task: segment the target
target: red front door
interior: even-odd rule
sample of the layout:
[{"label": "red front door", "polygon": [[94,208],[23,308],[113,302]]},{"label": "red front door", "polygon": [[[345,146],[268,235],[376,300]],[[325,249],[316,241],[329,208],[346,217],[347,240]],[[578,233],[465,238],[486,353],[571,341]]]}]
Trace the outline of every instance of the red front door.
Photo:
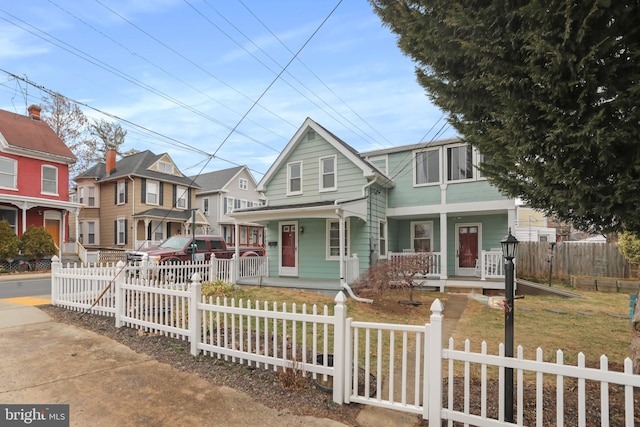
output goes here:
[{"label": "red front door", "polygon": [[297,223],[280,223],[280,259],[279,274],[284,275],[298,275],[297,266]]},{"label": "red front door", "polygon": [[458,231],[459,250],[458,267],[461,268],[475,268],[477,258],[478,258],[478,226],[459,226]]}]

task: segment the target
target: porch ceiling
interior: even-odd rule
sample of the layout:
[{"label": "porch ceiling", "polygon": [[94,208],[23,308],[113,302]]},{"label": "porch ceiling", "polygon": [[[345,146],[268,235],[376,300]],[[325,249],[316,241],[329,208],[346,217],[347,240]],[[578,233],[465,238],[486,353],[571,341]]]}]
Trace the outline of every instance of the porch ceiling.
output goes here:
[{"label": "porch ceiling", "polygon": [[295,218],[299,219],[304,218],[340,218],[340,211],[346,217],[358,217],[365,221],[367,217],[367,212],[366,197],[352,201],[344,202],[336,202],[332,201],[326,202],[294,205],[274,206],[269,206],[251,210],[233,212],[228,215],[238,220],[257,223],[265,223],[269,221]]}]

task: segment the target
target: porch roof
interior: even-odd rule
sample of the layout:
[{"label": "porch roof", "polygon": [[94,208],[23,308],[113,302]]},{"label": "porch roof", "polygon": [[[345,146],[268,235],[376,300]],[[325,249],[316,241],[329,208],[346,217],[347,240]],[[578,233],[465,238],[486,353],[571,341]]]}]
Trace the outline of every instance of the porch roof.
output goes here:
[{"label": "porch roof", "polygon": [[21,209],[27,210],[36,207],[63,209],[73,213],[78,213],[83,206],[82,204],[67,201],[52,199],[48,199],[26,196],[3,194],[2,197],[2,202],[13,205]]},{"label": "porch roof", "polygon": [[298,219],[303,218],[340,218],[341,214],[346,217],[358,217],[365,221],[367,220],[367,210],[366,197],[345,201],[334,200],[299,204],[295,204],[275,206],[263,206],[234,211],[228,215],[237,220],[247,221],[255,223],[262,223],[273,220],[281,220],[294,218]]},{"label": "porch roof", "polygon": [[[187,222],[191,220],[191,210],[185,210],[183,211],[158,208],[153,208],[148,210],[134,214],[133,217],[140,219],[149,218],[174,221],[179,222]],[[210,224],[209,223],[205,216],[198,210],[196,210],[196,223],[199,224]]]}]

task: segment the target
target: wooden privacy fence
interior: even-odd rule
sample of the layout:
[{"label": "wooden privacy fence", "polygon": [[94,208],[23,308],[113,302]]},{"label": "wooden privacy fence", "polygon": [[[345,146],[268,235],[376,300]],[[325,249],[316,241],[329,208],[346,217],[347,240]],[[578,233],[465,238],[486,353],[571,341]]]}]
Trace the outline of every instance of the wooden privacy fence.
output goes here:
[{"label": "wooden privacy fence", "polygon": [[[190,342],[191,355],[202,354],[264,369],[293,369],[325,383],[330,376],[333,401],[340,404],[354,402],[417,414],[429,420],[429,426],[440,427],[445,420],[479,426],[536,425],[621,425],[632,427],[639,412],[633,390],[640,387],[640,375],[633,375],[631,359],[625,359],[623,372],[611,372],[606,356],[601,356],[599,369],[586,367],[584,355],[579,353],[577,365],[564,364],[562,352],[556,352],[555,361],[543,361],[544,350],[538,348],[535,360],[525,359],[522,347],[518,347],[517,357],[505,357],[505,348],[501,344],[497,354],[488,354],[485,342],[480,353],[471,351],[469,339],[464,344],[464,350],[456,349],[451,338],[448,347],[443,346],[443,304],[437,298],[431,306],[430,323],[415,325],[360,322],[347,317],[346,296],[341,292],[337,293],[333,309],[282,304],[202,297],[200,273],[194,272],[189,283],[167,282],[129,273],[122,262],[114,269],[63,269],[57,261],[52,269],[52,304],[64,307],[114,317],[116,327],[127,326],[151,331]],[[513,369],[515,376],[514,398],[516,424],[505,422],[505,369]],[[91,305],[107,282],[111,284],[98,305]],[[585,409],[588,399],[598,399],[600,408]],[[578,411],[565,411],[567,402],[576,402]],[[555,402],[554,411],[550,410],[547,396],[551,393]],[[622,413],[609,410],[614,401],[617,408],[624,407]]]},{"label": "wooden privacy fence", "polygon": [[629,276],[629,265],[619,251],[616,243],[595,243],[561,242],[556,244],[552,253],[550,243],[544,242],[521,242],[518,246],[516,270],[519,277],[549,278],[549,258],[553,252],[553,263],[552,278],[559,280],[570,280],[572,276],[596,276],[624,278]]}]

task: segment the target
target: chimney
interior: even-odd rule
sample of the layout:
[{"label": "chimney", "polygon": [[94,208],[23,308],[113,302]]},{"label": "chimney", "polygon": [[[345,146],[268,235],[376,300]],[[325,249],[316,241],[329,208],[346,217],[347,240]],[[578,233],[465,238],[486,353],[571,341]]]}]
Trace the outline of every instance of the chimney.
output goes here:
[{"label": "chimney", "polygon": [[112,149],[108,149],[106,152],[106,173],[108,177],[115,169],[116,167],[116,151]]},{"label": "chimney", "polygon": [[39,105],[33,104],[28,107],[28,113],[30,118],[34,120],[41,120],[40,118],[41,108]]}]

